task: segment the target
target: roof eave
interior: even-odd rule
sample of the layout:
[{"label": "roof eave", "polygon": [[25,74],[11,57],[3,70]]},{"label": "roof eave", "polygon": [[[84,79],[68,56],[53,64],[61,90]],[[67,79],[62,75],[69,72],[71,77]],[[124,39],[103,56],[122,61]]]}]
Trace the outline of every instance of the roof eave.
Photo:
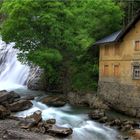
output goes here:
[{"label": "roof eave", "polygon": [[93,45],[96,46],[105,45],[110,44],[118,42],[116,40],[114,41],[101,43],[97,43]]}]

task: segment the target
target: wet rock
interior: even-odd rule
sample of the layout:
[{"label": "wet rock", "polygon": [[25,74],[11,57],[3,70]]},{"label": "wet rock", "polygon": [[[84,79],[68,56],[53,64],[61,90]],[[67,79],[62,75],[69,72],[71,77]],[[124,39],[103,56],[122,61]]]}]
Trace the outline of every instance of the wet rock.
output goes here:
[{"label": "wet rock", "polygon": [[129,124],[122,126],[121,131],[125,131],[125,132],[133,129],[134,128],[130,125]]},{"label": "wet rock", "polygon": [[65,137],[71,135],[73,132],[74,131],[70,128],[65,128],[54,125],[46,131],[48,132],[48,133],[54,136],[63,137]]},{"label": "wet rock", "polygon": [[10,111],[4,107],[5,106],[0,105],[0,119],[3,119],[7,117],[8,116],[10,116]]},{"label": "wet rock", "polygon": [[124,122],[123,120],[121,127],[122,125],[121,131],[126,131],[134,129],[133,128],[134,121],[133,123],[133,121],[129,121],[125,120]]},{"label": "wet rock", "polygon": [[0,102],[1,104],[10,103],[14,102],[14,99],[19,98],[21,97],[16,93],[14,91],[8,92],[4,90],[2,91],[0,91]]},{"label": "wet rock", "polygon": [[27,117],[23,120],[21,120],[20,125],[20,127],[24,129],[28,129],[33,127],[39,123],[42,119],[42,115],[41,117],[42,112],[39,110],[37,111],[35,111],[32,115]]},{"label": "wet rock", "polygon": [[122,123],[120,119],[115,119],[114,121],[114,125],[120,126],[121,124],[122,126]]},{"label": "wet rock", "polygon": [[120,121],[122,120],[117,119],[114,119],[112,120],[111,120],[107,123],[111,126],[115,126],[119,127],[124,123]]},{"label": "wet rock", "polygon": [[37,125],[42,119],[42,115],[41,117],[42,113],[39,109],[38,111],[35,111],[32,115],[27,117],[26,119],[34,119],[34,120],[36,123]]},{"label": "wet rock", "polygon": [[39,128],[35,126],[36,127],[32,127],[29,129],[28,130],[33,132],[38,133],[40,132]]},{"label": "wet rock", "polygon": [[24,129],[28,129],[33,127],[37,124],[36,123],[34,119],[26,119],[24,121],[23,119],[20,123],[19,122],[20,128]]},{"label": "wet rock", "polygon": [[139,128],[140,124],[140,122],[138,121],[134,121],[133,124],[134,129],[135,128]]},{"label": "wet rock", "polygon": [[56,122],[56,120],[54,119],[50,119],[42,122],[44,127],[45,127],[46,130],[51,129],[49,128],[53,128],[52,127]]},{"label": "wet rock", "polygon": [[21,99],[28,100],[34,100],[35,97],[31,95],[27,95],[29,96],[22,97]]},{"label": "wet rock", "polygon": [[42,102],[47,105],[49,106],[60,107],[65,105],[66,104],[66,100],[65,99],[61,97],[52,96],[48,96],[44,98],[43,98]]},{"label": "wet rock", "polygon": [[54,119],[51,119],[47,120],[43,123],[51,124],[55,124],[56,122],[56,120]]},{"label": "wet rock", "polygon": [[13,91],[10,91],[9,94],[14,98],[20,98],[20,95]]},{"label": "wet rock", "polygon": [[43,134],[45,134],[46,130],[46,128],[44,127],[39,127],[39,132]]},{"label": "wet rock", "polygon": [[14,102],[21,100],[34,100],[34,96],[30,95],[26,96],[24,96],[20,98],[15,99]]},{"label": "wet rock", "polygon": [[101,123],[106,123],[108,120],[107,116],[105,116],[99,119],[100,124]]},{"label": "wet rock", "polygon": [[12,112],[16,112],[25,110],[31,108],[33,104],[28,100],[20,100],[11,104],[9,104],[9,108]]},{"label": "wet rock", "polygon": [[105,116],[105,112],[106,111],[97,109],[89,113],[89,116],[91,119],[98,120]]}]

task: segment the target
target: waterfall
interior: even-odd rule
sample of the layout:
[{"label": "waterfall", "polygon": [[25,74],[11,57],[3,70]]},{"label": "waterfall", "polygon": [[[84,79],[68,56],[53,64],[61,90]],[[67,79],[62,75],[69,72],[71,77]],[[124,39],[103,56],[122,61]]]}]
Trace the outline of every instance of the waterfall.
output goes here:
[{"label": "waterfall", "polygon": [[0,39],[0,90],[2,90],[6,89],[10,90],[23,87],[25,86],[26,82],[29,72],[29,67],[25,65],[21,64],[22,63],[17,60],[17,54],[19,50],[13,48],[13,45],[14,47],[15,43],[6,44],[5,42]]}]

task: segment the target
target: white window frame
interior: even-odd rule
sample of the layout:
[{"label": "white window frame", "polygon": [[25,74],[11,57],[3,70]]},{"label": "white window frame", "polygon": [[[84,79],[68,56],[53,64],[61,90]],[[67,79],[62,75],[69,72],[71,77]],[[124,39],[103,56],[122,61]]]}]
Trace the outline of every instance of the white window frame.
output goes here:
[{"label": "white window frame", "polygon": [[140,78],[140,65],[133,65],[133,79],[139,80]]}]

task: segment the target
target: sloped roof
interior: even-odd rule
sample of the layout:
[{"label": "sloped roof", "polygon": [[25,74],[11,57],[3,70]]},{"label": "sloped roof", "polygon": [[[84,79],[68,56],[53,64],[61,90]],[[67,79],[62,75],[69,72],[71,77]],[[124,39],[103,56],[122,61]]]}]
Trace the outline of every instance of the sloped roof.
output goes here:
[{"label": "sloped roof", "polygon": [[117,41],[118,41],[124,37],[131,29],[140,19],[140,9],[139,9],[136,14],[136,15],[126,27],[121,31],[116,40]]},{"label": "sloped roof", "polygon": [[131,29],[140,19],[140,9],[139,9],[136,14],[136,15],[133,19],[125,28],[110,35],[94,43],[96,44],[93,45],[97,46],[98,45],[110,43],[120,41]]},{"label": "sloped roof", "polygon": [[94,45],[97,45],[109,43],[116,41],[117,38],[121,31],[122,30],[118,31],[108,36],[107,36],[104,38],[96,42]]}]

